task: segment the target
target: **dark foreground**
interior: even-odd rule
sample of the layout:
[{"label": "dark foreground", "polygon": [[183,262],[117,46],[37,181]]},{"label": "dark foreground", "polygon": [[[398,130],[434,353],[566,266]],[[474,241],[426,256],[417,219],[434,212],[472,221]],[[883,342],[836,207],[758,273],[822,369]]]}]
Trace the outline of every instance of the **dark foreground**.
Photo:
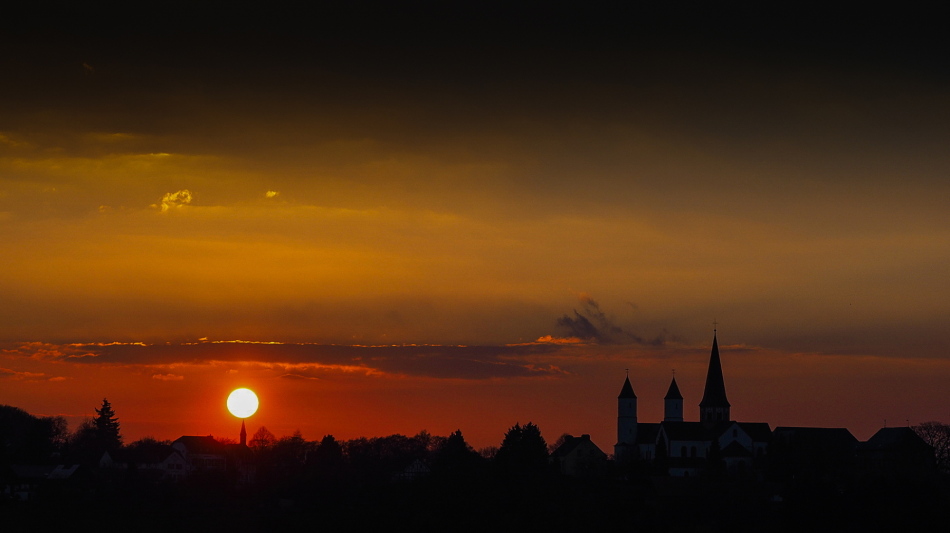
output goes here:
[{"label": "dark foreground", "polygon": [[530,479],[487,477],[459,480],[425,478],[409,482],[361,485],[326,483],[316,486],[235,488],[224,479],[211,477],[179,483],[147,483],[126,479],[99,480],[80,489],[46,493],[30,502],[0,501],[0,528],[4,531],[224,531],[292,531],[302,529],[332,531],[365,531],[383,528],[410,531],[764,531],[945,532],[950,530],[950,494],[944,481],[929,487],[876,485],[842,492],[817,486],[777,489],[766,483],[720,480],[655,478],[636,481],[578,480],[553,475]]}]

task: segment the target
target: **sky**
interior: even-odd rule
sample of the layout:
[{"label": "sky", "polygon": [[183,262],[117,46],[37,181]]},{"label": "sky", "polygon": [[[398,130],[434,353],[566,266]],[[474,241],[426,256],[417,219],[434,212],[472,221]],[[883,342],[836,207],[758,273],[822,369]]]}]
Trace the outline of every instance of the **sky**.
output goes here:
[{"label": "sky", "polygon": [[950,76],[938,14],[918,11],[878,12],[677,5],[660,8],[566,3],[329,3],[298,12],[246,3],[88,11],[69,6],[22,7],[0,25],[0,278],[0,402],[77,425],[108,397],[127,440],[195,434],[236,438],[239,422],[224,409],[228,391],[245,385],[259,392],[261,408],[247,426],[314,439],[461,431],[475,447],[497,445],[512,424],[533,421],[551,443],[562,433],[587,433],[609,453],[615,440],[616,398],[627,371],[640,400],[640,421],[658,421],[673,371],[685,398],[687,419],[696,419],[715,326],[734,418],[780,425],[848,427],[861,440],[882,426],[950,419],[946,395],[950,382],[950,178]]}]

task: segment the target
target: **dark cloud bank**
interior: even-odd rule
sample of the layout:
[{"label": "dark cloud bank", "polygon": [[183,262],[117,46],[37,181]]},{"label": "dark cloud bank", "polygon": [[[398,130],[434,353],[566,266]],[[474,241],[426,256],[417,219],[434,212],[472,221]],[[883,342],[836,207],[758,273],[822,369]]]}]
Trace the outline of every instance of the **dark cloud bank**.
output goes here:
[{"label": "dark cloud bank", "polygon": [[[562,348],[556,345],[536,344],[501,346],[402,345],[376,346],[233,342],[199,342],[182,344],[77,344],[60,346],[56,349],[45,347],[43,357],[80,364],[138,365],[202,364],[215,361],[226,362],[249,362],[298,365],[303,364],[355,367],[391,374],[450,379],[477,379],[545,377],[566,373],[555,366],[544,364],[532,364],[531,356],[555,353]],[[23,355],[32,355],[40,350],[25,346],[18,351]]]}]

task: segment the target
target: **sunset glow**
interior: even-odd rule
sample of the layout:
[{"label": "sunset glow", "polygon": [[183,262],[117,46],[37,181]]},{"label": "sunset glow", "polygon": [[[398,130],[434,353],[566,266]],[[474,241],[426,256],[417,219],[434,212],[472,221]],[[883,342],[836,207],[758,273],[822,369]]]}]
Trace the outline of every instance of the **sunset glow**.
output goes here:
[{"label": "sunset glow", "polygon": [[[696,419],[715,320],[733,415],[774,425],[848,427],[862,440],[884,425],[950,419],[946,398],[950,385],[950,79],[940,50],[853,27],[850,12],[839,20],[781,14],[764,26],[682,8],[673,13],[572,9],[546,2],[543,14],[508,6],[464,8],[447,2],[435,22],[397,9],[330,9],[302,17],[223,13],[149,14],[128,25],[41,18],[2,32],[0,103],[0,402],[40,415],[62,415],[74,431],[107,396],[121,422],[124,441],[192,435],[239,436],[220,400],[237,385],[255,389],[266,402],[246,424],[250,435],[264,425],[279,438],[299,431],[308,439],[462,431],[475,448],[496,446],[513,423],[536,422],[551,443],[564,433],[587,434],[605,449],[614,443],[615,400],[627,370],[640,401],[640,421],[658,421],[674,369],[688,419]],[[232,415],[247,419],[259,406],[251,403],[226,404]]]}]

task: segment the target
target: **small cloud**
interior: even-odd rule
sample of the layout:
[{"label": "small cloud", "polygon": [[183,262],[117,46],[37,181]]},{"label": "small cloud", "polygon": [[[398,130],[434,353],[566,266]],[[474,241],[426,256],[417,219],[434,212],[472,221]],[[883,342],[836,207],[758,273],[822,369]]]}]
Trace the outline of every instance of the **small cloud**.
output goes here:
[{"label": "small cloud", "polygon": [[170,374],[156,374],[152,375],[152,379],[163,381],[180,381],[184,380],[184,375]]},{"label": "small cloud", "polygon": [[543,344],[584,344],[586,340],[576,337],[555,337],[551,335],[546,335],[538,338],[534,343]]},{"label": "small cloud", "polygon": [[44,379],[45,373],[39,373],[20,371],[4,368],[0,368],[0,378],[7,378],[16,380],[35,381]]},{"label": "small cloud", "polygon": [[159,204],[153,204],[153,207],[160,208],[161,212],[165,212],[173,208],[178,208],[190,204],[193,198],[192,193],[187,189],[183,189],[173,193],[166,193]]},{"label": "small cloud", "polygon": [[301,380],[319,380],[320,378],[314,376],[310,376],[304,375],[297,373],[289,373],[279,376],[284,379]]},{"label": "small cloud", "polygon": [[86,62],[83,62],[82,65],[83,68],[86,73],[91,74],[95,72],[95,68]]},{"label": "small cloud", "polygon": [[55,382],[66,381],[68,378],[61,376],[58,376],[50,378],[49,379],[48,381]]},{"label": "small cloud", "polygon": [[265,197],[269,199],[277,197],[280,193],[279,191],[269,190],[265,193]]}]

